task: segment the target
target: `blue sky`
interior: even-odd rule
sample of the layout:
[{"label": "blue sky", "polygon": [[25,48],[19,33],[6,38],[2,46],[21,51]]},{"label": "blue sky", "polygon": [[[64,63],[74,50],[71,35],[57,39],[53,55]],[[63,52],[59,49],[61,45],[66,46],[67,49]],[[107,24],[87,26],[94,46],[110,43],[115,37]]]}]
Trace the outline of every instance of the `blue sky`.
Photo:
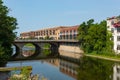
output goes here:
[{"label": "blue sky", "polygon": [[16,30],[18,33],[18,34],[22,32],[31,31],[32,31],[36,30],[50,27],[63,26],[72,26],[81,24],[84,21],[86,21],[92,18],[93,20],[94,18],[95,22],[99,22],[106,19],[108,17],[116,16],[120,15],[120,0],[4,0],[4,4],[11,10],[9,13],[9,15],[14,17],[17,18],[18,25],[16,26],[20,28]]}]

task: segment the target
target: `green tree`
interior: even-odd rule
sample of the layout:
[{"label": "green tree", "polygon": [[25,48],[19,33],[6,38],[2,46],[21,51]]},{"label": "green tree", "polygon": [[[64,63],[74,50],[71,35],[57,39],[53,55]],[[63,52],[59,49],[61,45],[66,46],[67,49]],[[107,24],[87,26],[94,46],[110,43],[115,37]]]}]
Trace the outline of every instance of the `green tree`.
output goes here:
[{"label": "green tree", "polygon": [[17,28],[16,27],[17,23],[15,22],[17,22],[15,18],[8,15],[9,11],[8,7],[7,7],[4,5],[3,4],[2,0],[0,0],[0,61],[3,62],[1,61],[5,60],[5,62],[11,57],[12,53],[12,47],[11,49],[12,41],[13,43],[15,36],[16,38],[16,32],[13,31]]},{"label": "green tree", "polygon": [[103,53],[107,51],[110,51],[106,53],[110,53],[109,52],[111,53],[112,49],[112,44],[113,46],[111,39],[110,41],[111,36],[110,33],[108,34],[106,23],[106,21],[102,21],[99,23],[92,23],[95,21],[92,19],[88,21],[86,22],[88,23],[84,22],[82,23],[79,28],[78,31],[79,35],[78,33],[78,38],[81,43],[80,47],[83,47],[81,48],[85,51],[83,52],[90,53],[94,53],[92,52],[99,53]]},{"label": "green tree", "polygon": [[[92,19],[89,20],[90,21],[84,22],[80,25],[80,27],[78,28],[78,39],[79,39],[80,43],[82,43],[80,45],[82,49],[86,52],[87,51],[91,50],[89,48],[90,48],[89,42],[88,42],[90,38],[90,36],[88,35],[88,30],[93,24],[94,20]],[[89,50],[88,49],[89,49]]]}]

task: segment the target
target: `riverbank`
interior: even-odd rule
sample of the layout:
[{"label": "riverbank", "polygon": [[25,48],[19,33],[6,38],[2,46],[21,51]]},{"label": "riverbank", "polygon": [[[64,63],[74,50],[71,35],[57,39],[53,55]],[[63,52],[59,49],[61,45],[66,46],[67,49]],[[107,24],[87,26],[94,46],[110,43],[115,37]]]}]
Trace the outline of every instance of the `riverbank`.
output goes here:
[{"label": "riverbank", "polygon": [[117,55],[112,57],[113,56],[108,56],[95,54],[84,54],[84,56],[97,58],[102,59],[113,61],[120,62],[120,59]]},{"label": "riverbank", "polygon": [[30,66],[21,66],[17,67],[0,67],[0,71],[9,71],[18,70],[22,70],[23,68],[27,68],[28,70],[32,70],[32,67]]}]

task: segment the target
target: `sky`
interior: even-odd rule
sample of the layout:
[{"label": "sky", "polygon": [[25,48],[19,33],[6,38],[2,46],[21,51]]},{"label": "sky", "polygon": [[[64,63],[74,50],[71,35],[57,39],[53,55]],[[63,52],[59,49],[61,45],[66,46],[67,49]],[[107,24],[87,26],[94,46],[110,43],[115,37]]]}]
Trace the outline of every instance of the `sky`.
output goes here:
[{"label": "sky", "polygon": [[18,23],[17,27],[20,27],[16,30],[18,33],[18,35],[23,32],[33,31],[42,29],[46,28],[62,26],[69,26],[80,25],[82,22],[87,21],[90,19],[94,19],[95,21],[95,22],[99,23],[100,21],[105,20],[109,17],[117,16],[120,15],[120,0],[3,0],[5,6],[6,5],[10,10],[9,15],[14,17],[17,19],[17,23]]}]

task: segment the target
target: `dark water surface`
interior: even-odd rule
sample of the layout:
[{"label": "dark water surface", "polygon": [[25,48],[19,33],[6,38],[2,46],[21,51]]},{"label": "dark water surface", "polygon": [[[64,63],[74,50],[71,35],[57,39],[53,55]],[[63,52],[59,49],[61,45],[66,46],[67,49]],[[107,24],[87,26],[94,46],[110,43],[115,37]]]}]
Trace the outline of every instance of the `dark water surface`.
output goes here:
[{"label": "dark water surface", "polygon": [[[32,66],[33,70],[32,68],[32,73],[35,74],[39,74],[40,77],[45,77],[49,80],[120,80],[120,62],[116,62],[105,60],[94,58],[87,57],[83,57],[78,60],[70,58],[65,57],[63,58],[50,59],[40,60],[36,60],[20,61],[14,61],[8,62],[6,66],[8,67],[23,66]],[[0,80],[6,80],[8,76],[9,75],[14,72],[0,72]],[[71,54],[73,53],[68,53]]]},{"label": "dark water surface", "polygon": [[[62,59],[54,59],[40,60],[24,61],[16,61],[8,62],[7,66],[9,67],[14,66],[32,66],[33,68],[32,73],[35,74],[39,74],[40,77],[44,76],[45,77],[49,79],[47,80],[120,80],[120,63],[116,62],[115,62],[104,60],[93,58],[84,57],[79,60],[79,62],[73,62],[68,60]],[[0,75],[0,80],[4,80],[6,79],[2,79],[1,75],[1,72]],[[8,73],[4,73],[3,75],[2,73],[2,76],[6,75]]]}]

